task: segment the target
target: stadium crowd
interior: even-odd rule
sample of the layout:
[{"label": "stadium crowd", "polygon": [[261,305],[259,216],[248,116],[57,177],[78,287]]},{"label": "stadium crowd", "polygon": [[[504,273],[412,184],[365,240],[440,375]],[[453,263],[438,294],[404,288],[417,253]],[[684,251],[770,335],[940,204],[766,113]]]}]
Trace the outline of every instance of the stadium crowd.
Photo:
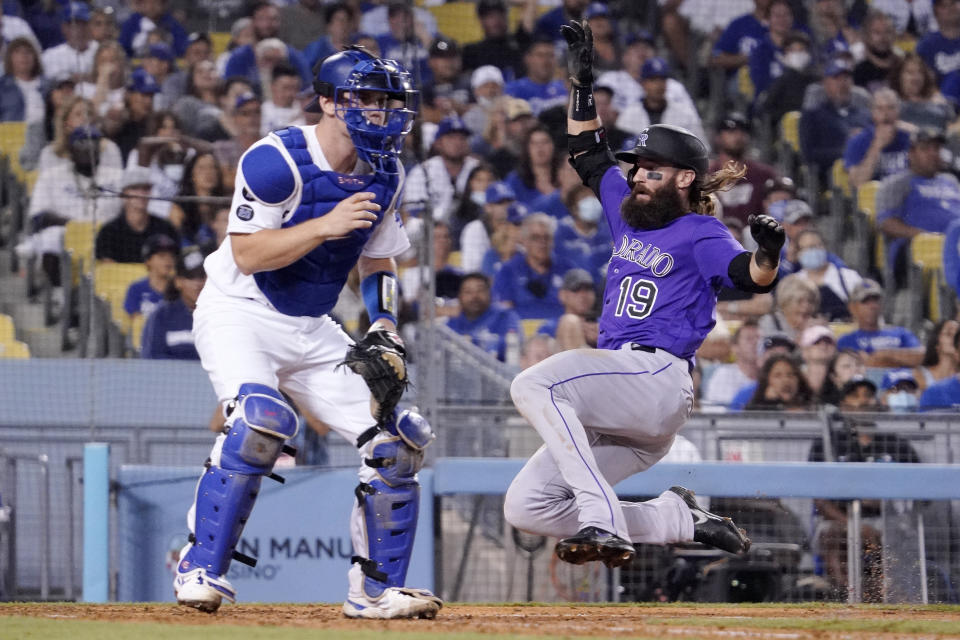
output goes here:
[{"label": "stadium crowd", "polygon": [[[960,405],[956,320],[906,327],[888,325],[890,296],[906,284],[906,246],[918,233],[960,234],[960,163],[952,154],[960,148],[960,1],[951,0],[662,0],[649,2],[568,0],[474,0],[468,7],[480,28],[479,39],[460,42],[430,10],[443,2],[279,0],[273,2],[145,0],[85,2],[4,0],[0,120],[27,124],[18,163],[37,174],[16,254],[49,282],[55,302],[65,300],[60,266],[67,222],[96,221],[95,259],[100,263],[143,263],[145,276],[131,283],[122,307],[141,335],[134,341],[143,357],[197,357],[189,335],[190,313],[204,275],[197,265],[224,237],[235,168],[245,148],[274,128],[316,122],[302,108],[313,95],[310,67],[351,43],[400,61],[411,70],[422,93],[421,115],[403,157],[407,177],[400,212],[414,246],[402,262],[403,314],[409,321],[419,314],[421,277],[432,272],[417,261],[430,224],[439,318],[480,348],[514,367],[528,366],[557,351],[595,345],[606,264],[613,249],[599,202],[566,162],[565,118],[568,89],[559,25],[570,19],[588,20],[595,38],[597,110],[615,150],[632,147],[645,127],[659,123],[681,125],[705,139],[714,154],[712,170],[732,161],[746,164],[746,178],[718,197],[721,220],[751,249],[747,216],[766,211],[788,231],[779,284],[771,295],[719,290],[717,326],[697,356],[700,408],[715,411],[743,408],[807,408],[821,403],[838,404],[851,382],[872,390],[872,406],[903,410]],[[837,169],[853,189],[878,180],[876,229],[886,240],[885,263],[851,267],[841,257],[825,191]],[[784,172],[779,123],[797,112],[798,164],[809,172]],[[363,323],[355,278],[334,313],[349,330]],[[214,19],[230,28],[226,49],[218,52],[213,34],[197,29]],[[944,265],[957,265],[957,242],[946,242]],[[953,287],[960,274],[947,268],[943,277]]]}]

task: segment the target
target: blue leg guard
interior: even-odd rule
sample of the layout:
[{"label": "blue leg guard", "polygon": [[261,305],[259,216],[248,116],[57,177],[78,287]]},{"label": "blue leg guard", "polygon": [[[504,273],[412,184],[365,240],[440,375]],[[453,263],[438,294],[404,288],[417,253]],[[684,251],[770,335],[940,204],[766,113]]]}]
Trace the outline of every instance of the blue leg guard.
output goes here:
[{"label": "blue leg guard", "polygon": [[198,484],[191,526],[191,545],[178,566],[178,572],[185,573],[199,568],[215,576],[223,576],[228,569],[244,526],[251,512],[264,475],[269,475],[282,450],[284,441],[296,435],[298,424],[297,415],[278,391],[261,384],[243,384],[237,397],[230,405],[224,434],[219,437],[205,471]]},{"label": "blue leg guard", "polygon": [[364,463],[375,471],[378,477],[367,483],[361,483],[356,490],[366,535],[367,556],[353,556],[352,561],[359,564],[364,574],[363,591],[370,597],[378,597],[387,587],[403,587],[413,547],[418,513],[420,488],[415,475],[423,464],[424,450],[435,437],[429,424],[419,415],[410,411],[404,411],[380,431],[374,428],[362,435],[358,441],[358,446],[363,447],[369,443],[368,451],[372,457],[365,457]]}]

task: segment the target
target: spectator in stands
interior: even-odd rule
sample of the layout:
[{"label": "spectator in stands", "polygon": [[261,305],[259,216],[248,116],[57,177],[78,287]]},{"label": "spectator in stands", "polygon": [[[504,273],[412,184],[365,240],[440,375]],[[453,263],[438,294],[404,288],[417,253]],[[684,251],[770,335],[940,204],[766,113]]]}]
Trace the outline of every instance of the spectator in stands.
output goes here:
[{"label": "spectator in stands", "polygon": [[[797,347],[796,343],[784,333],[778,332],[766,335],[762,335],[758,342],[757,347],[759,356],[758,369],[762,367],[767,360],[775,355],[793,355]],[[758,384],[756,380],[747,383],[735,393],[729,403],[729,409],[736,411],[743,410],[755,394]]]},{"label": "spectator in stands", "polygon": [[851,289],[849,303],[850,311],[857,326],[856,330],[841,337],[838,344],[840,348],[857,350],[864,353],[867,366],[876,367],[903,367],[919,365],[924,355],[924,351],[918,338],[906,328],[882,325],[882,312],[884,295],[882,287],[874,280],[866,279]]},{"label": "spectator in stands", "polygon": [[901,101],[900,119],[921,128],[945,129],[953,118],[953,108],[939,91],[934,73],[916,53],[910,52],[895,64],[890,76],[890,86],[898,95]]},{"label": "spectator in stands", "polygon": [[954,346],[954,338],[960,325],[955,319],[945,319],[936,324],[930,332],[927,338],[923,359],[919,366],[915,368],[915,378],[918,382],[921,391],[936,382],[941,381],[956,374],[960,368],[960,356]]},{"label": "spectator in stands", "polygon": [[214,151],[218,161],[228,175],[227,182],[232,183],[236,168],[243,153],[255,142],[260,139],[262,111],[261,100],[253,93],[245,92],[237,95],[232,106],[232,111],[224,114],[220,124],[231,127],[231,138],[227,140],[219,140],[213,143]]},{"label": "spectator in stands", "polygon": [[158,110],[171,109],[180,98],[185,88],[185,81],[184,76],[176,67],[174,53],[170,46],[165,43],[150,44],[142,61],[142,67],[155,79],[161,90],[154,98],[154,108]]},{"label": "spectator in stands", "polygon": [[[390,31],[389,20],[389,8],[394,4],[406,4],[404,0],[378,0],[380,6],[370,7],[354,0],[350,0],[356,11],[361,11],[364,6],[359,28],[361,32],[375,36],[381,35]],[[424,48],[437,33],[437,21],[428,10],[417,6],[413,6],[414,25],[410,28],[425,35],[421,42]]]},{"label": "spectator in stands", "polygon": [[205,133],[219,127],[219,120],[222,114],[219,104],[219,97],[218,92],[220,81],[216,74],[216,69],[213,62],[206,60],[202,60],[190,66],[187,71],[184,95],[175,104],[173,110],[181,122],[185,125],[187,133],[194,136],[210,139]]},{"label": "spectator in stands", "polygon": [[[626,108],[641,101],[645,95],[642,83],[642,71],[645,63],[656,56],[656,46],[654,37],[647,31],[634,31],[627,35],[621,58],[622,69],[604,72],[596,80],[595,87],[605,87],[614,92],[614,109],[621,114]],[[693,102],[685,86],[675,78],[667,77],[666,82],[666,98],[669,103],[687,103],[694,108]],[[603,120],[604,126],[608,128],[616,121]]]},{"label": "spectator in stands", "polygon": [[154,112],[152,99],[160,92],[160,87],[152,76],[143,69],[137,69],[130,76],[123,99],[124,109],[120,111],[114,110],[108,112],[105,121],[106,132],[118,145],[123,158],[127,159],[130,153],[135,149],[146,132],[149,119]]},{"label": "spectator in stands", "polygon": [[680,101],[671,101],[666,92],[670,71],[666,61],[661,58],[651,58],[644,63],[641,74],[641,83],[644,93],[642,100],[627,107],[622,111],[616,123],[618,127],[635,135],[653,124],[668,124],[682,127],[689,130],[702,140],[706,140],[699,114],[691,103]]},{"label": "spectator in stands", "polygon": [[317,33],[323,33],[327,25],[324,16],[324,2],[320,0],[299,0],[297,1],[289,2],[280,8],[281,26],[279,32],[279,37],[296,49],[302,51],[315,38]]},{"label": "spectator in stands", "polygon": [[714,44],[711,60],[711,66],[721,68],[731,73],[748,63],[750,53],[764,38],[767,32],[767,23],[771,0],[755,0],[755,7],[752,13],[745,14],[731,21]]},{"label": "spectator in stands", "polygon": [[538,125],[528,101],[507,96],[493,110],[487,132],[484,137],[490,148],[484,155],[493,167],[498,177],[502,179],[516,167],[523,152],[523,143],[531,129]]},{"label": "spectator in stands", "polygon": [[40,88],[43,71],[38,52],[28,38],[20,37],[7,44],[3,57],[4,67],[4,74],[0,79],[0,121],[26,121],[30,123],[44,121],[45,109],[44,101]]},{"label": "spectator in stands", "polygon": [[610,70],[617,70],[621,68],[620,58],[621,53],[610,9],[605,3],[596,1],[590,3],[583,12],[583,18],[589,25],[593,34],[594,54],[594,73],[600,73]]},{"label": "spectator in stands", "polygon": [[896,33],[914,42],[928,33],[935,27],[932,4],[932,0],[871,0],[870,8],[890,16],[893,20]]},{"label": "spectator in stands", "polygon": [[467,182],[466,190],[457,207],[453,212],[448,222],[452,241],[453,250],[460,250],[460,241],[463,230],[467,224],[479,219],[483,214],[487,190],[496,180],[493,170],[488,164],[480,163],[470,172]]},{"label": "spectator in stands", "polygon": [[142,255],[147,271],[147,276],[130,284],[124,300],[124,309],[131,317],[139,315],[147,316],[162,302],[175,274],[176,259],[179,253],[178,245],[174,239],[165,235],[156,235],[148,238],[144,244]]},{"label": "spectator in stands", "polygon": [[798,360],[794,356],[783,354],[775,354],[766,359],[758,374],[756,390],[746,406],[747,410],[775,410],[784,411],[809,409],[814,401],[814,395],[807,382]]},{"label": "spectator in stands", "polygon": [[580,268],[571,268],[564,275],[562,285],[558,295],[563,308],[563,314],[556,318],[549,319],[538,328],[537,333],[555,338],[557,351],[563,351],[580,348],[596,348],[598,336],[598,316],[596,306],[596,292],[594,280],[590,273]]},{"label": "spectator in stands", "polygon": [[293,125],[305,125],[304,115],[297,98],[300,88],[300,79],[296,69],[288,64],[279,64],[273,67],[270,94],[270,99],[262,103],[261,135],[265,135],[274,130]]},{"label": "spectator in stands", "polygon": [[[717,39],[725,28],[736,18],[754,10],[754,0],[727,0],[719,3],[712,0],[662,0],[659,7],[661,31],[674,60],[686,60],[685,65],[696,61],[689,59],[691,33],[696,41],[711,43]],[[697,63],[701,57],[698,53]]]},{"label": "spectator in stands", "polygon": [[735,162],[746,166],[746,178],[727,190],[716,192],[723,207],[723,219],[734,218],[745,224],[748,217],[761,211],[765,183],[777,176],[774,168],[764,163],[753,160],[748,155],[751,145],[751,126],[742,114],[734,112],[724,117],[717,126],[715,141],[716,156],[710,166],[710,171],[717,171],[729,162]]},{"label": "spectator in stands", "polygon": [[460,244],[462,255],[462,265],[465,271],[470,272],[481,270],[485,255],[491,248],[491,238],[502,225],[509,224],[508,215],[508,209],[516,201],[516,194],[510,186],[502,181],[489,185],[484,194],[483,213],[481,217],[464,225],[460,240]]},{"label": "spectator in stands", "polygon": [[767,90],[773,81],[783,73],[784,59],[786,45],[793,26],[794,19],[789,0],[771,0],[768,12],[768,28],[767,32],[750,53],[748,61],[750,78],[754,88],[755,95]]},{"label": "spectator in stands", "polygon": [[510,96],[526,100],[530,105],[533,115],[537,116],[543,111],[555,106],[565,106],[567,102],[567,91],[563,81],[557,79],[557,68],[554,45],[554,37],[539,37],[530,43],[524,54],[523,58],[526,76],[509,82],[505,87],[505,93]]},{"label": "spectator in stands", "polygon": [[109,119],[121,119],[120,113],[124,108],[125,85],[128,72],[127,56],[120,44],[114,40],[99,44],[94,58],[92,72],[89,78],[79,83],[75,90],[76,94],[90,100],[98,117]]},{"label": "spectator in stands", "polygon": [[538,125],[528,131],[523,143],[520,160],[516,169],[503,180],[514,190],[518,201],[529,207],[533,207],[537,200],[543,196],[553,194],[559,187],[558,172],[562,157],[557,153],[553,138],[548,128],[543,125]]},{"label": "spectator in stands", "polygon": [[879,229],[886,235],[888,264],[893,270],[898,283],[902,283],[906,270],[904,248],[910,239],[923,232],[944,233],[950,223],[960,217],[960,183],[955,176],[943,171],[941,152],[945,139],[941,131],[922,129],[913,136],[908,156],[909,170],[888,178],[883,182],[877,196],[878,222]]},{"label": "spectator in stands", "polygon": [[386,6],[388,29],[384,32],[372,32],[366,26],[368,14],[362,16],[360,31],[374,35],[381,57],[397,60],[416,76],[418,65],[420,77],[429,77],[429,69],[426,62],[428,56],[427,51],[434,35],[415,14],[414,7],[402,0],[391,0]]},{"label": "spectator in stands", "polygon": [[19,160],[22,168],[29,171],[37,168],[41,153],[48,143],[54,139],[58,120],[63,106],[74,94],[75,83],[72,79],[63,78],[45,86],[44,92],[44,116],[41,122],[28,122],[24,145],[20,152]]},{"label": "spectator in stands", "polygon": [[590,188],[580,184],[569,190],[564,197],[565,208],[569,211],[569,215],[560,219],[554,241],[555,247],[554,251],[575,266],[589,273],[596,285],[603,286],[606,274],[606,266],[610,259],[612,242],[608,226],[603,218],[603,209],[602,204]]},{"label": "spectator in stands", "polygon": [[[194,154],[184,165],[183,178],[178,187],[178,196],[228,199],[230,194],[224,182],[222,169],[212,152]],[[224,204],[213,201],[195,201],[191,200],[172,204],[169,213],[169,220],[178,231],[185,245],[194,245],[202,248],[215,243],[214,239],[201,233],[204,226],[209,227],[216,213]]]},{"label": "spectator in stands", "polygon": [[146,54],[149,45],[148,40],[148,35],[157,29],[161,29],[172,37],[174,50],[178,56],[182,56],[187,46],[187,33],[181,24],[168,11],[167,0],[140,0],[136,3],[137,11],[129,16],[121,26],[119,40],[130,57],[140,57]]},{"label": "spectator in stands", "polygon": [[[839,51],[847,51],[852,43],[856,42],[861,38],[849,23],[843,0],[815,0],[809,18],[809,27],[814,43],[815,54],[818,60],[827,60]],[[771,7],[770,20],[772,26],[774,13]]]},{"label": "spectator in stands", "polygon": [[33,46],[35,51],[39,53],[44,48],[39,41],[29,23],[16,15],[6,14],[0,14],[0,45],[0,56],[5,55],[7,46],[15,40],[19,38],[26,38]]},{"label": "spectator in stands", "polygon": [[493,289],[494,299],[506,307],[514,309],[521,319],[546,319],[558,317],[563,311],[558,294],[567,265],[559,261],[552,253],[556,221],[545,214],[533,212],[522,221],[521,240],[523,250],[505,263],[495,277]]},{"label": "spectator in stands", "polygon": [[768,115],[772,126],[778,124],[787,112],[800,111],[803,107],[805,95],[808,87],[817,83],[820,78],[816,70],[809,36],[801,31],[792,31],[783,42],[782,74],[773,79],[766,91],[756,96],[755,113]]},{"label": "spectator in stands", "polygon": [[894,48],[896,36],[892,19],[887,15],[879,11],[873,10],[866,15],[861,28],[863,37],[862,45],[862,56],[854,68],[853,75],[854,83],[872,92],[881,87],[890,86],[892,73],[901,57]]},{"label": "spectator in stands", "polygon": [[847,321],[850,317],[848,303],[852,298],[852,294],[863,280],[862,276],[854,270],[846,267],[839,267],[829,261],[825,241],[822,234],[814,228],[803,230],[796,238],[797,260],[801,268],[796,274],[808,279],[818,287],[820,302],[817,314],[831,321]]},{"label": "spectator in stands", "polygon": [[255,42],[255,38],[252,19],[248,17],[238,18],[232,25],[230,32],[230,38],[225,51],[218,56],[215,62],[218,76],[225,77],[226,66],[235,51],[247,45],[251,45]]},{"label": "spectator in stands", "polygon": [[496,107],[503,102],[504,77],[500,69],[491,65],[484,65],[474,70],[470,78],[470,85],[475,101],[469,107],[463,116],[464,121],[473,133],[474,147],[483,148],[483,135],[489,126]]},{"label": "spectator in stands", "polygon": [[61,44],[45,49],[42,55],[43,66],[47,77],[54,78],[69,76],[78,81],[90,73],[93,65],[93,59],[98,46],[91,39],[89,30],[90,10],[86,3],[70,1],[60,11],[61,29],[65,41]]},{"label": "spectator in stands", "polygon": [[520,251],[521,225],[524,218],[528,215],[529,211],[522,203],[514,202],[506,207],[506,221],[498,225],[493,230],[489,237],[490,247],[483,256],[481,271],[495,277],[504,263],[513,258]]},{"label": "spectator in stands", "polygon": [[[816,228],[812,210],[805,201],[796,199],[778,201],[768,206],[768,213],[779,221],[784,227],[787,240],[781,256],[780,274],[784,276],[798,271],[803,267],[799,262],[799,253],[797,240],[803,231]],[[831,252],[827,252],[827,261],[839,268],[846,268],[845,263],[837,256]]]},{"label": "spectator in stands", "polygon": [[935,73],[941,88],[947,75],[960,70],[960,56],[956,55],[960,52],[960,7],[955,0],[933,0],[933,11],[939,31],[926,34],[917,45],[916,49],[917,53]]},{"label": "spectator in stands", "polygon": [[[187,47],[183,55],[183,64],[184,68],[189,68],[203,61],[213,62],[213,45],[209,35],[205,32],[193,32],[188,35],[187,43]],[[184,84],[186,79],[184,76]]]},{"label": "spectator in stands", "polygon": [[815,397],[819,397],[828,376],[830,363],[837,352],[837,341],[831,329],[824,325],[811,325],[802,334],[800,344],[804,376]]},{"label": "spectator in stands", "polygon": [[462,277],[458,294],[460,314],[448,320],[448,326],[456,332],[469,337],[474,344],[502,361],[506,361],[507,335],[512,332],[518,340],[522,333],[519,319],[515,311],[491,305],[491,281],[487,275],[477,272],[471,272]]},{"label": "spectator in stands", "polygon": [[[794,182],[791,178],[784,176],[777,176],[771,179],[768,179],[764,185],[763,207],[763,211],[771,216],[770,210],[773,205],[778,202],[795,199],[797,194],[796,186]],[[810,214],[812,219],[812,210]],[[782,223],[784,220],[778,220]]]},{"label": "spectator in stands", "polygon": [[101,260],[124,263],[134,263],[143,261],[143,247],[149,237],[163,235],[176,239],[179,235],[169,222],[148,213],[148,201],[152,186],[150,171],[144,167],[134,166],[124,170],[122,181],[122,215],[118,216],[103,226],[97,234],[95,246],[95,258]]},{"label": "spectator in stands", "polygon": [[781,280],[778,285],[775,293],[777,309],[773,312],[762,317],[759,322],[761,333],[766,334],[777,332],[786,333],[789,338],[795,342],[799,340],[804,330],[812,324],[816,324],[815,320],[820,306],[820,296],[818,286],[805,277],[799,274],[793,274]]},{"label": "spectator in stands", "polygon": [[[560,41],[560,26],[572,20],[581,20],[591,0],[561,0],[560,6],[553,9],[540,16],[533,29],[533,35]],[[537,4],[528,0],[528,6]]]},{"label": "spectator in stands", "polygon": [[907,157],[910,146],[910,132],[914,127],[899,120],[899,97],[891,88],[881,88],[874,93],[871,114],[872,123],[847,141],[843,157],[844,168],[848,173],[851,186],[857,187],[870,180],[880,180],[903,171],[907,168]]},{"label": "spectator in stands", "polygon": [[[927,411],[932,410],[955,410],[960,403],[960,374],[955,374],[930,384],[924,390],[920,398],[919,406],[921,410]],[[960,351],[960,330],[954,333],[952,348],[955,353]]]},{"label": "spectator in stands", "polygon": [[353,7],[345,2],[334,2],[325,6],[323,12],[326,31],[324,35],[308,44],[303,51],[303,56],[311,69],[321,60],[328,56],[343,50],[351,43],[351,37],[356,31],[357,15]]},{"label": "spectator in stands", "polygon": [[147,359],[167,359],[200,360],[193,339],[193,314],[199,294],[206,280],[206,276],[203,265],[204,256],[197,248],[187,248],[178,258],[173,286],[165,302],[160,305],[150,314],[143,329],[141,357]]},{"label": "spectator in stands", "polygon": [[462,55],[460,47],[454,40],[441,36],[432,42],[428,51],[428,64],[431,76],[423,81],[421,108],[425,119],[435,121],[449,114],[462,114],[466,112],[471,99],[469,77],[462,72]]},{"label": "spectator in stands", "polygon": [[907,368],[891,369],[884,374],[881,385],[879,399],[882,406],[895,413],[908,413],[916,411],[919,404],[920,391],[916,380],[911,369]]},{"label": "spectator in stands", "polygon": [[268,86],[272,69],[280,61],[286,61],[297,69],[303,86],[308,86],[312,79],[309,67],[300,53],[288,44],[279,39],[280,20],[278,8],[268,2],[259,2],[253,7],[251,14],[254,42],[237,48],[232,51],[222,75],[226,77],[239,76],[244,77],[256,87]]},{"label": "spectator in stands", "polygon": [[480,161],[470,155],[469,137],[471,131],[460,117],[453,115],[445,118],[439,123],[433,145],[437,153],[413,168],[408,174],[403,196],[405,204],[430,202],[434,219],[446,221],[458,207],[459,203],[465,192],[470,174]]},{"label": "spectator in stands", "polygon": [[509,33],[509,27],[506,2],[502,0],[478,0],[476,8],[477,17],[483,32],[483,38],[478,42],[465,45],[463,51],[463,67],[467,70],[475,70],[484,65],[492,65],[501,70],[505,78],[514,79],[522,75],[522,50],[516,37]]},{"label": "spectator in stands", "polygon": [[869,114],[851,103],[852,77],[852,65],[845,57],[836,56],[825,67],[823,85],[827,100],[825,104],[813,109],[804,109],[799,124],[799,132],[801,151],[804,160],[816,166],[819,172],[820,184],[825,184],[826,176],[834,161],[842,157],[847,138],[869,124]]},{"label": "spectator in stands", "polygon": [[827,368],[827,374],[820,391],[819,401],[824,404],[839,405],[841,398],[841,390],[846,383],[854,377],[866,377],[866,367],[861,352],[849,349],[840,348],[830,361]]},{"label": "spectator in stands", "polygon": [[705,406],[724,407],[730,404],[737,392],[748,384],[756,382],[759,368],[759,355],[758,345],[760,336],[756,320],[745,320],[734,332],[732,338],[733,362],[717,366],[708,380],[703,393],[702,402]]}]

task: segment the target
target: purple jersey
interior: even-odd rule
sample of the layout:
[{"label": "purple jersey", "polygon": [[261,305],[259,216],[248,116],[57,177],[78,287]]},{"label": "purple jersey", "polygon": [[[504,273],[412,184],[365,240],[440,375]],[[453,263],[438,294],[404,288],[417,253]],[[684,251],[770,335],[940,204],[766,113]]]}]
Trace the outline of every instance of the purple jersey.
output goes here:
[{"label": "purple jersey", "polygon": [[681,358],[691,359],[715,323],[716,296],[720,286],[735,287],[727,274],[730,261],[745,250],[720,221],[710,216],[690,214],[679,217],[660,229],[644,230],[631,228],[621,217],[620,206],[631,190],[620,168],[614,165],[606,171],[600,183],[600,197],[613,240],[613,254],[609,265],[599,333],[598,348],[615,349],[629,342],[663,349]]}]

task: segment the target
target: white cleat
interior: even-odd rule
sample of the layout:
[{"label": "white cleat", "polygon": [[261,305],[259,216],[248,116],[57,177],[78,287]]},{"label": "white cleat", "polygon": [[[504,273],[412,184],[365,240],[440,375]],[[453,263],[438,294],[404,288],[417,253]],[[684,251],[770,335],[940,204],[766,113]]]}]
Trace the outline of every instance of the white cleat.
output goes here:
[{"label": "white cleat", "polygon": [[357,596],[349,595],[343,606],[343,614],[349,618],[380,619],[415,618],[434,619],[442,606],[442,601],[436,596],[427,590],[390,587],[385,589],[379,597],[372,599],[364,595]]},{"label": "white cleat", "polygon": [[224,598],[231,603],[235,602],[236,591],[226,578],[208,574],[203,568],[197,568],[181,574],[179,566],[174,582],[174,590],[178,604],[195,608],[206,613],[215,613]]}]

